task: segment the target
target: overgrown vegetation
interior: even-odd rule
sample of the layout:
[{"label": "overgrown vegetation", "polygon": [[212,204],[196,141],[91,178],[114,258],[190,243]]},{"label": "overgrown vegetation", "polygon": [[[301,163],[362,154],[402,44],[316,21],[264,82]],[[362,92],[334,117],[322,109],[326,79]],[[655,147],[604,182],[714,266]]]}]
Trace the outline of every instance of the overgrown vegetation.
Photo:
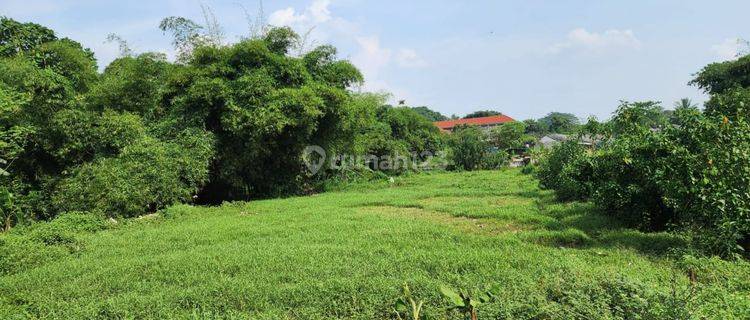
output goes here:
[{"label": "overgrown vegetation", "polygon": [[562,200],[590,199],[606,212],[622,221],[645,230],[674,230],[691,237],[695,248],[727,257],[738,255],[748,256],[750,245],[750,195],[747,191],[750,180],[748,156],[750,149],[750,127],[747,106],[750,102],[750,87],[743,81],[750,57],[743,57],[738,60],[710,65],[703,69],[692,83],[705,90],[712,96],[702,112],[686,100],[668,117],[657,102],[623,103],[610,121],[602,124],[588,123],[588,134],[601,136],[600,147],[590,151],[572,142],[557,147],[541,162],[537,174],[543,186],[556,190]]},{"label": "overgrown vegetation", "polygon": [[[424,164],[454,162],[447,167],[466,170],[501,167],[507,160],[506,150],[518,142],[517,129],[494,135],[490,144],[480,131],[472,139],[461,139],[470,132],[448,138],[429,121],[445,117],[424,107],[388,106],[383,95],[353,92],[350,88],[363,82],[362,74],[348,61],[337,59],[336,48],[326,45],[301,52],[302,38],[289,28],[265,28],[254,36],[234,44],[227,44],[210,8],[204,7],[205,25],[180,17],[166,17],[158,27],[172,35],[178,55],[177,62],[169,62],[162,53],[134,53],[123,38],[111,33],[107,40],[117,42],[122,54],[98,75],[92,53],[70,39],[58,39],[53,31],[42,26],[2,18],[0,74],[0,158],[8,160],[3,177],[3,216],[6,228],[25,220],[48,220],[68,211],[90,212],[97,215],[132,217],[155,211],[175,203],[211,203],[307,193],[328,185],[330,180],[369,178],[420,170]],[[303,163],[302,150],[314,144],[330,156],[319,175],[310,176]],[[336,155],[362,156],[344,169]],[[414,161],[401,166],[379,160],[407,157]],[[501,152],[490,152],[493,145]]]},{"label": "overgrown vegetation", "polygon": [[[381,181],[350,185],[345,191],[324,193],[315,196],[230,203],[215,207],[174,206],[160,212],[159,217],[128,220],[116,224],[84,215],[64,215],[28,230],[22,226],[1,237],[0,318],[11,319],[18,314],[33,318],[236,318],[283,319],[394,319],[413,319],[417,308],[420,316],[432,319],[462,319],[473,310],[479,319],[743,319],[750,309],[750,266],[746,261],[736,262],[679,254],[685,240],[667,233],[647,233],[623,227],[616,218],[607,216],[585,203],[558,203],[551,192],[538,189],[536,180],[513,169],[456,173],[431,173],[396,178],[394,182]],[[468,301],[444,298],[439,289],[444,286]],[[400,290],[408,283],[409,294]]]},{"label": "overgrown vegetation", "polygon": [[[122,55],[98,74],[92,53],[70,39],[58,39],[53,31],[42,26],[3,18],[0,33],[0,159],[4,159],[1,192],[4,229],[25,220],[51,219],[64,212],[81,211],[102,215],[132,217],[155,211],[174,203],[219,203],[223,201],[305,193],[338,172],[327,172],[315,177],[308,177],[300,156],[305,145],[320,145],[328,154],[408,155],[415,151],[423,162],[443,148],[442,137],[434,126],[409,107],[387,107],[383,96],[354,93],[349,88],[364,81],[359,71],[347,61],[336,59],[336,48],[323,45],[295,57],[289,54],[300,45],[301,38],[289,28],[265,28],[257,36],[232,44],[226,44],[209,8],[204,8],[205,26],[181,17],[166,17],[159,27],[173,36],[179,59],[173,64],[163,54],[152,53],[135,54],[121,37],[112,34],[107,38],[118,43]],[[366,170],[382,170],[377,164]],[[366,161],[356,164],[367,169]],[[400,172],[384,167],[391,174]]]},{"label": "overgrown vegetation", "polygon": [[[43,26],[0,18],[0,309],[0,318],[22,315],[34,318],[202,318],[221,317],[298,318],[402,318],[639,319],[740,318],[750,313],[750,268],[744,258],[750,257],[750,56],[705,67],[692,82],[711,96],[703,111],[685,98],[667,112],[656,102],[623,102],[609,121],[581,123],[573,114],[553,112],[540,119],[506,123],[491,129],[466,125],[444,134],[432,122],[448,118],[426,107],[388,106],[386,96],[352,90],[364,81],[362,73],[328,44],[307,49],[308,39],[287,27],[273,28],[253,23],[250,37],[228,44],[211,8],[203,6],[204,25],[182,17],[166,17],[158,27],[172,36],[178,59],[170,61],[161,53],[134,53],[123,38],[111,33],[107,39],[118,44],[122,56],[98,72],[93,52]],[[546,134],[568,138],[551,149],[530,148]],[[332,189],[345,190],[311,197],[244,202],[230,202],[309,194]],[[306,166],[316,155],[304,154],[312,146],[322,159],[319,172]],[[438,167],[456,171],[497,170],[460,173],[429,172],[412,177],[408,174]],[[522,170],[539,178],[500,168],[532,162],[539,162]],[[495,110],[471,112],[465,119],[499,114]],[[190,208],[191,203],[221,205],[213,208]]]}]

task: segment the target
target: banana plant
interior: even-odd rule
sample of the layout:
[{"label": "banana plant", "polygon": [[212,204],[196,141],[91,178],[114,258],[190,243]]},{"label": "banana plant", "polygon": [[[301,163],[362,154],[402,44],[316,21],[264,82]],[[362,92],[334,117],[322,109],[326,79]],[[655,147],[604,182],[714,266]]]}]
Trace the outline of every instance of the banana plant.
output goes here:
[{"label": "banana plant", "polygon": [[441,294],[449,300],[453,304],[448,310],[455,310],[460,312],[467,316],[472,320],[478,320],[478,313],[477,308],[481,305],[495,299],[494,293],[490,290],[486,291],[475,297],[462,289],[458,294],[452,289],[443,285],[440,289]]},{"label": "banana plant", "polygon": [[426,320],[426,316],[422,312],[423,302],[425,301],[421,300],[417,301],[413,296],[407,284],[404,284],[402,288],[402,295],[395,303],[394,310],[398,320]]}]

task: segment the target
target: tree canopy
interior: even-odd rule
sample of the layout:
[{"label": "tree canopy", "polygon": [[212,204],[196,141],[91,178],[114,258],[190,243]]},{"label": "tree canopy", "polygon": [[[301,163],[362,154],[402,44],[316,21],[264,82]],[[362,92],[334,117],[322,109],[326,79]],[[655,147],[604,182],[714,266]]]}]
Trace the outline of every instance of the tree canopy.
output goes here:
[{"label": "tree canopy", "polygon": [[580,124],[580,120],[574,115],[569,113],[555,112],[551,112],[544,117],[539,119],[538,118],[538,123],[543,126],[545,131],[552,133],[571,133]]},{"label": "tree canopy", "polygon": [[217,203],[223,201],[293,194],[305,191],[327,175],[309,177],[302,159],[302,149],[315,144],[330,154],[418,155],[420,160],[442,148],[442,135],[432,123],[410,107],[387,107],[380,95],[355,93],[349,88],[361,84],[364,76],[350,62],[336,58],[336,49],[329,45],[320,46],[296,57],[290,54],[299,44],[299,36],[288,28],[267,28],[259,36],[224,45],[217,26],[199,24],[178,16],[163,19],[160,29],[171,34],[180,57],[172,63],[163,54],[126,52],[98,74],[92,52],[70,39],[59,39],[49,28],[2,18],[0,38],[0,159],[3,159],[0,196],[14,199],[12,210],[5,208],[1,212],[20,212],[33,219],[47,219],[64,212],[79,211],[110,215],[135,216],[160,209],[177,202]]},{"label": "tree canopy", "polygon": [[439,112],[433,110],[425,106],[421,106],[417,107],[412,107],[413,110],[428,120],[433,122],[440,121],[448,120],[448,117],[445,116]]},{"label": "tree canopy", "polygon": [[468,114],[463,117],[463,119],[475,118],[491,116],[497,115],[501,115],[502,113],[497,111],[491,110],[480,110]]}]

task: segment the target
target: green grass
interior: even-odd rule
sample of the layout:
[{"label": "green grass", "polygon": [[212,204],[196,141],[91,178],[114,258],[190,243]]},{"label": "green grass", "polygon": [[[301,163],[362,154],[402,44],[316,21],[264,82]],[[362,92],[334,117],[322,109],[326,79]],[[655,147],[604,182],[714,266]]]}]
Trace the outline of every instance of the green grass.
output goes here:
[{"label": "green grass", "polygon": [[[479,307],[480,319],[511,318],[616,318],[640,310],[658,317],[685,310],[697,318],[746,318],[750,311],[750,265],[746,262],[730,262],[708,258],[683,258],[670,252],[685,245],[681,238],[664,233],[650,234],[625,229],[584,203],[558,204],[549,192],[539,190],[534,179],[515,170],[462,173],[421,174],[397,179],[395,183],[381,182],[355,185],[340,191],[302,197],[226,204],[215,208],[177,206],[164,211],[161,216],[120,223],[95,232],[96,227],[70,231],[53,223],[0,236],[0,319],[25,318],[250,318],[267,319],[394,318],[392,307],[404,283],[408,283],[416,297],[425,300],[426,313],[435,318],[457,318],[459,314],[445,312],[448,303],[437,290],[442,283],[456,289],[477,290],[497,286],[499,299]],[[688,269],[696,273],[697,283],[690,286]]]}]

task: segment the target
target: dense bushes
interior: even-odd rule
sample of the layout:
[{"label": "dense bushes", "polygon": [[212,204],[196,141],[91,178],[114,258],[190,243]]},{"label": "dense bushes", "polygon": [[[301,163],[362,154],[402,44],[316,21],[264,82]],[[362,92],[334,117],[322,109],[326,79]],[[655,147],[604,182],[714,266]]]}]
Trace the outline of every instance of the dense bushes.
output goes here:
[{"label": "dense bushes", "polygon": [[88,211],[130,217],[157,210],[177,202],[190,202],[208,178],[208,164],[213,154],[213,147],[209,136],[203,136],[195,132],[188,132],[179,143],[158,141],[152,138],[147,138],[126,147],[117,157],[103,158],[75,169],[71,176],[62,180],[53,199],[54,206],[62,211]]},{"label": "dense bushes", "polygon": [[506,166],[510,157],[510,152],[515,149],[524,149],[523,143],[526,137],[524,133],[525,124],[518,122],[511,122],[499,126],[488,132],[476,126],[461,126],[454,129],[453,133],[446,137],[448,148],[448,158],[453,169],[464,170],[487,169],[497,169]]},{"label": "dense bushes", "polygon": [[450,158],[454,166],[463,170],[469,170],[480,169],[488,155],[489,143],[486,142],[484,132],[476,126],[464,126],[466,127],[456,128],[450,137],[449,142],[450,148]]},{"label": "dense bushes", "polygon": [[[342,175],[328,170],[315,177],[309,176],[302,160],[302,150],[309,145],[321,146],[329,156],[338,154],[413,157],[423,162],[444,149],[443,135],[427,120],[408,107],[389,107],[381,95],[353,93],[349,88],[364,81],[362,75],[349,61],[337,59],[334,46],[321,46],[297,57],[289,55],[301,39],[289,28],[269,29],[260,35],[228,46],[204,37],[195,23],[181,17],[167,18],[165,28],[174,33],[180,56],[178,63],[168,62],[164,54],[146,53],[135,55],[127,49],[98,75],[92,52],[70,39],[58,39],[53,31],[41,26],[3,18],[0,24],[0,157],[3,161],[0,192],[3,223],[15,224],[27,219],[52,219],[63,212],[82,211],[111,216],[135,216],[154,211],[177,202],[218,203],[222,201],[308,192],[317,182]],[[399,173],[413,168],[393,169],[371,164],[370,170]],[[360,162],[355,171],[366,167],[367,162]]]},{"label": "dense bushes", "polygon": [[566,200],[590,198],[606,212],[633,226],[648,230],[672,229],[687,232],[695,241],[696,246],[707,251],[724,255],[745,254],[750,247],[750,141],[750,127],[746,105],[750,104],[748,89],[734,89],[713,95],[704,112],[694,108],[681,108],[675,111],[670,125],[656,103],[624,103],[617,111],[612,120],[604,125],[605,131],[600,148],[592,152],[585,152],[573,142],[556,147],[541,161],[537,173],[543,186],[556,190],[559,197]]},{"label": "dense bushes", "polygon": [[591,174],[591,166],[586,149],[573,140],[562,143],[554,149],[547,155],[542,157],[539,161],[538,169],[536,173],[542,187],[556,190],[556,195],[562,200],[577,200],[586,198],[590,193],[588,179]]}]

